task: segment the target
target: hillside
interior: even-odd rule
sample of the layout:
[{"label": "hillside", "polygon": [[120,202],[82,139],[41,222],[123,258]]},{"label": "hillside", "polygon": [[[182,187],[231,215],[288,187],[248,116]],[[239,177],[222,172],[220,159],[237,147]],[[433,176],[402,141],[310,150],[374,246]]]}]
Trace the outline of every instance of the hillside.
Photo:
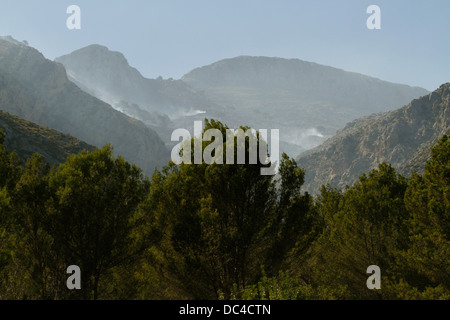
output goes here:
[{"label": "hillside", "polygon": [[67,71],[69,78],[96,97],[114,106],[124,101],[131,104],[137,104],[144,110],[148,112],[156,112],[167,115],[172,118],[197,110],[211,110],[212,102],[205,100],[203,96],[198,94],[182,82],[171,79],[149,79],[142,76],[139,71],[131,67],[122,53],[110,50],[106,47],[99,45],[91,45],[63,56],[56,58],[55,61],[63,64]]},{"label": "hillside", "polygon": [[59,164],[64,162],[69,155],[80,153],[83,149],[93,151],[95,147],[69,135],[44,127],[5,112],[0,111],[0,128],[4,134],[6,134],[4,145],[8,152],[16,151],[20,159],[23,163],[34,153],[40,153],[46,161],[51,164]]},{"label": "hillside", "polygon": [[117,154],[122,154],[128,161],[138,164],[147,174],[151,174],[156,166],[162,166],[168,162],[170,155],[164,144],[156,133],[141,122],[115,110],[109,105],[86,93],[81,90],[67,78],[66,71],[62,65],[46,59],[43,55],[33,48],[23,45],[19,45],[0,39],[0,109],[41,125],[72,135],[96,147],[100,147],[108,143],[112,144]]},{"label": "hillside", "polygon": [[296,59],[286,59],[263,57],[238,57],[219,61],[213,64],[194,69],[179,80],[149,79],[145,78],[134,68],[130,66],[124,55],[99,45],[92,45],[55,59],[64,65],[71,80],[85,91],[110,104],[119,111],[142,121],[151,128],[157,131],[167,145],[171,145],[170,134],[176,128],[185,128],[192,130],[193,120],[202,120],[206,117],[222,121],[232,128],[247,125],[254,128],[280,129],[280,150],[293,156],[318,145],[350,121],[371,113],[396,109],[415,98],[428,93],[425,89],[391,83],[349,72]]},{"label": "hillside", "polygon": [[397,110],[363,117],[350,123],[333,137],[329,139],[321,145],[300,155],[297,159],[298,165],[306,169],[304,190],[314,193],[318,192],[321,185],[329,184],[334,187],[343,188],[347,185],[352,185],[362,173],[366,173],[384,161],[392,164],[401,174],[409,176],[413,170],[422,171],[425,163],[429,159],[430,147],[444,135],[450,133],[450,83],[447,83],[428,95],[415,99],[407,105]]},{"label": "hillside", "polygon": [[222,112],[221,107],[217,105],[181,81],[170,79],[150,79],[143,77],[139,71],[129,65],[127,60],[122,53],[109,50],[106,46],[96,45],[91,45],[63,56],[56,58],[55,61],[63,64],[67,71],[69,79],[86,92],[112,105],[115,109],[141,121],[158,132],[164,139],[166,143],[170,145],[170,135],[175,128],[192,126],[194,119],[203,121],[205,113],[216,118],[221,118]]},{"label": "hillside", "polygon": [[[306,149],[316,146],[345,126],[350,121],[372,113],[393,110],[416,98],[428,93],[425,89],[387,82],[367,76],[297,59],[287,59],[267,57],[239,56],[235,58],[222,60],[207,66],[195,69],[185,75],[181,80],[198,90],[203,90],[208,98],[227,107],[228,111],[236,116],[232,122],[244,119],[252,126],[263,128],[280,128],[280,139],[286,142],[298,145]],[[290,155],[297,156],[299,153]]]}]

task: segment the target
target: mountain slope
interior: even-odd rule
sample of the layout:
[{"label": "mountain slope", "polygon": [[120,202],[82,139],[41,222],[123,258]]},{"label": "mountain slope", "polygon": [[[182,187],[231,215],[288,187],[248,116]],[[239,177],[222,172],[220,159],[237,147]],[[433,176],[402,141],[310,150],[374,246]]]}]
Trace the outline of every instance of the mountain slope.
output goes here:
[{"label": "mountain slope", "polygon": [[450,83],[447,83],[428,95],[414,100],[407,105],[397,110],[363,117],[350,123],[333,137],[329,139],[321,145],[300,155],[297,159],[298,165],[306,169],[306,173],[304,189],[312,193],[317,193],[321,185],[329,183],[333,187],[343,188],[347,185],[352,185],[362,173],[366,173],[384,161],[390,163],[402,174],[408,176],[414,170],[423,170],[424,164],[429,158],[430,147],[444,135],[450,133]]},{"label": "mountain slope", "polygon": [[4,145],[8,152],[16,151],[23,164],[33,153],[40,153],[46,161],[51,164],[59,164],[65,161],[68,156],[79,153],[83,150],[93,151],[95,147],[69,135],[61,133],[55,130],[44,127],[5,112],[0,111],[0,128],[6,135]]},{"label": "mountain slope", "polygon": [[171,145],[170,135],[174,128],[192,129],[194,120],[202,120],[206,117],[222,121],[232,128],[247,125],[256,129],[280,129],[280,150],[294,156],[321,143],[350,121],[370,113],[396,109],[416,97],[429,93],[424,89],[390,83],[358,74],[295,59],[286,59],[262,57],[240,57],[219,61],[211,65],[192,70],[180,80],[146,79],[135,69],[130,67],[125,57],[120,53],[99,45],[92,45],[55,59],[66,67],[70,79],[85,91],[110,104],[118,110],[141,121],[158,132],[167,145]]},{"label": "mountain slope", "polygon": [[142,76],[135,68],[131,67],[122,53],[109,50],[108,48],[100,45],[91,45],[55,59],[55,61],[63,64],[67,71],[69,79],[84,91],[110,104],[117,110],[129,116],[139,120],[157,132],[169,148],[176,143],[171,142],[171,132],[177,128],[186,128],[191,130],[195,120],[202,120],[206,117],[214,118],[218,120],[225,120],[223,108],[204,96],[181,81],[170,79],[165,80],[160,77],[156,79],[149,79]]},{"label": "mountain slope", "polygon": [[236,122],[241,118],[249,121],[249,125],[262,128],[279,128],[281,140],[299,145],[307,149],[317,145],[343,127],[350,121],[371,113],[393,110],[429,92],[425,89],[392,83],[350,72],[297,59],[289,59],[262,57],[241,56],[235,58],[222,60],[207,66],[195,69],[183,76],[182,81],[199,90],[203,90],[208,98],[227,107],[230,112],[234,112],[237,117],[231,122]]},{"label": "mountain slope", "polygon": [[138,164],[147,174],[151,174],[156,166],[160,166],[167,163],[170,154],[156,133],[139,121],[129,117],[115,110],[107,104],[87,94],[81,90],[67,78],[65,70],[62,65],[46,59],[36,50],[30,47],[9,42],[0,39],[0,110],[6,111],[28,120],[74,136],[95,146],[100,147],[110,142],[117,153],[123,155],[128,161]]},{"label": "mountain slope", "polygon": [[[158,119],[151,119],[163,115],[168,116],[172,119],[181,117],[187,114],[202,111],[208,112],[214,109],[221,109],[212,102],[206,99],[181,81],[171,79],[165,80],[161,78],[155,79],[149,79],[142,76],[139,71],[129,65],[122,53],[113,51],[101,45],[91,45],[55,59],[55,61],[64,65],[71,80],[84,90],[126,113],[151,123]],[[132,110],[129,105],[139,106],[139,114]]]}]

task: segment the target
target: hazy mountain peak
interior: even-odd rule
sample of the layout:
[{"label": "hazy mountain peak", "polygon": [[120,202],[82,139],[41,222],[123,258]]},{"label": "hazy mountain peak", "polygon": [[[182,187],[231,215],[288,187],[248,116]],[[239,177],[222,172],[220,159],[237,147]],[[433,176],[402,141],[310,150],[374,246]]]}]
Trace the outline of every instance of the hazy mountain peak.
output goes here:
[{"label": "hazy mountain peak", "polygon": [[85,91],[110,104],[118,110],[127,114],[132,115],[147,123],[153,122],[151,113],[157,112],[161,115],[166,115],[173,119],[178,118],[184,114],[198,110],[206,110],[214,107],[214,103],[206,100],[181,81],[145,78],[134,68],[130,66],[122,53],[112,51],[102,45],[91,45],[55,59],[55,61],[62,63],[65,67],[70,79]]},{"label": "hazy mountain peak", "polygon": [[[55,61],[63,64],[67,72],[69,79],[76,84],[83,90],[96,97],[114,106],[116,104],[123,100],[121,93],[124,89],[132,96],[142,88],[134,88],[135,84],[143,81],[144,77],[135,68],[131,67],[123,54],[119,52],[109,50],[105,45],[93,44],[75,51],[67,55],[56,58]],[[130,101],[134,103],[137,101]]]},{"label": "hazy mountain peak", "polygon": [[[23,46],[0,40],[0,109],[41,125],[72,135],[94,146],[101,147],[107,143],[111,143],[117,153],[126,157],[128,161],[138,164],[147,174],[151,174],[156,166],[166,164],[170,154],[157,134],[141,122],[115,110],[111,106],[84,92],[78,87],[68,80],[64,66],[47,59],[34,48]],[[88,50],[104,49],[94,46]],[[121,58],[118,54],[111,55]]]},{"label": "hazy mountain peak", "polygon": [[248,56],[241,56],[218,61],[212,64],[195,69],[183,76],[182,81],[194,88],[203,92],[209,98],[241,115],[234,118],[239,119],[250,119],[249,126],[264,128],[280,128],[280,140],[309,149],[318,145],[350,121],[371,113],[393,110],[409,102],[413,99],[429,93],[425,89],[384,81],[368,76],[298,59],[290,59],[274,57]]},{"label": "hazy mountain peak", "polygon": [[98,77],[106,77],[110,80],[115,80],[119,82],[125,77],[142,78],[142,75],[135,68],[131,67],[123,54],[119,52],[110,50],[105,46],[97,44],[93,44],[77,50],[68,55],[65,55],[55,59],[56,62],[60,62],[73,73],[77,73],[80,76],[95,75]]},{"label": "hazy mountain peak", "polygon": [[237,83],[246,85],[259,86],[263,84],[275,86],[279,86],[300,89],[306,85],[322,86],[324,92],[328,89],[334,89],[335,84],[341,82],[357,87],[358,83],[362,81],[375,86],[389,84],[416,89],[424,94],[429,92],[422,88],[392,83],[358,73],[295,58],[288,59],[288,58],[243,55],[232,58],[224,59],[211,64],[194,69],[182,77],[182,80],[195,86],[200,82],[203,83],[209,82],[213,85],[217,84],[224,85],[236,85]]},{"label": "hazy mountain peak", "polygon": [[[92,44],[85,47],[79,49],[73,52],[93,51],[106,52],[113,52],[109,50],[109,48],[103,45],[97,44]],[[118,52],[116,52],[120,54],[122,53]]]},{"label": "hazy mountain peak", "polygon": [[[93,44],[82,48],[75,51],[70,55],[81,58],[86,57],[90,59],[94,59],[94,63],[117,63],[120,65],[129,66],[128,62],[124,55],[120,52],[111,50],[107,47],[99,44]],[[56,61],[63,60],[65,56],[63,56],[55,59]]]},{"label": "hazy mountain peak", "polygon": [[0,39],[3,40],[4,40],[17,45],[28,45],[27,41],[22,41],[22,42],[17,40],[10,35],[6,35],[8,36],[0,36]]},{"label": "hazy mountain peak", "polygon": [[[64,65],[71,80],[85,91],[109,103],[118,110],[143,121],[153,127],[158,113],[166,115],[174,122],[174,128],[193,124],[192,115],[217,119],[232,127],[237,127],[243,124],[256,128],[280,129],[282,151],[294,156],[302,150],[311,148],[318,145],[350,121],[371,113],[393,110],[428,92],[424,89],[397,84],[299,59],[245,55],[218,61],[212,64],[194,69],[177,81],[147,79],[143,77],[134,69],[130,67],[122,55],[116,55],[104,46],[93,45],[56,59]],[[165,123],[156,127],[168,127]]]}]

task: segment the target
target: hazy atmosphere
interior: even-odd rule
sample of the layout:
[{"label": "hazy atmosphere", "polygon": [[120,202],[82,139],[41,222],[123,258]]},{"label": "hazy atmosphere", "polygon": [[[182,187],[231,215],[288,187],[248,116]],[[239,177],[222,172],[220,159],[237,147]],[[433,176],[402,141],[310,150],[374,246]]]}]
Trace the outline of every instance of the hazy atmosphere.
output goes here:
[{"label": "hazy atmosphere", "polygon": [[[222,315],[273,315],[280,319],[306,315],[306,300],[450,300],[450,1],[351,0],[341,1],[256,0],[64,1],[0,0],[0,300],[144,300],[147,316],[215,318]],[[323,307],[313,303],[313,315],[320,318],[323,310],[335,311],[336,304]],[[301,304],[277,304],[277,300],[305,300]],[[159,304],[158,300],[171,300],[171,304]]]},{"label": "hazy atmosphere", "polygon": [[[63,55],[85,46],[97,43],[124,54],[131,65],[139,70],[145,77],[152,78],[158,77],[179,79],[182,75],[196,67],[209,64],[222,59],[243,55],[296,58],[364,74],[388,81],[423,87],[431,92],[447,80],[450,73],[450,43],[447,36],[450,32],[450,2],[446,0],[422,1],[385,1],[342,0],[338,2],[329,0],[319,1],[265,0],[231,1],[183,0],[157,1],[83,1],[63,1],[1,0],[0,35],[11,35],[18,40],[26,40],[50,59]],[[366,8],[372,4],[380,5],[382,20],[381,30],[368,30],[366,26]],[[68,30],[65,23],[67,18],[66,9],[71,4],[79,5],[82,15],[81,30]]]}]

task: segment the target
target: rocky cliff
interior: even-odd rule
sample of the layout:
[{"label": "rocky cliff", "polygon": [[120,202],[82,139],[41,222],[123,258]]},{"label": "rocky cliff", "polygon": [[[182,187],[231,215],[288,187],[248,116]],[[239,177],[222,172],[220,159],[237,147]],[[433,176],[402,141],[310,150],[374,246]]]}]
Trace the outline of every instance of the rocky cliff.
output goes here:
[{"label": "rocky cliff", "polygon": [[97,147],[101,147],[107,143],[111,143],[116,153],[122,155],[129,161],[137,164],[148,174],[152,174],[155,167],[165,165],[170,158],[170,154],[162,141],[156,133],[141,122],[113,109],[111,106],[84,92],[74,84],[68,80],[64,66],[46,59],[43,55],[33,48],[0,39],[0,110],[6,111],[38,124],[72,135]]},{"label": "rocky cliff", "polygon": [[446,83],[435,91],[411,102],[398,110],[367,116],[351,122],[334,136],[326,141],[321,145],[297,157],[298,165],[306,169],[306,173],[304,189],[312,193],[317,193],[321,185],[328,184],[334,187],[343,188],[347,185],[352,185],[362,173],[366,173],[384,161],[392,164],[401,174],[409,176],[413,170],[422,171],[425,163],[429,159],[430,147],[445,134],[450,133],[450,83]]}]

